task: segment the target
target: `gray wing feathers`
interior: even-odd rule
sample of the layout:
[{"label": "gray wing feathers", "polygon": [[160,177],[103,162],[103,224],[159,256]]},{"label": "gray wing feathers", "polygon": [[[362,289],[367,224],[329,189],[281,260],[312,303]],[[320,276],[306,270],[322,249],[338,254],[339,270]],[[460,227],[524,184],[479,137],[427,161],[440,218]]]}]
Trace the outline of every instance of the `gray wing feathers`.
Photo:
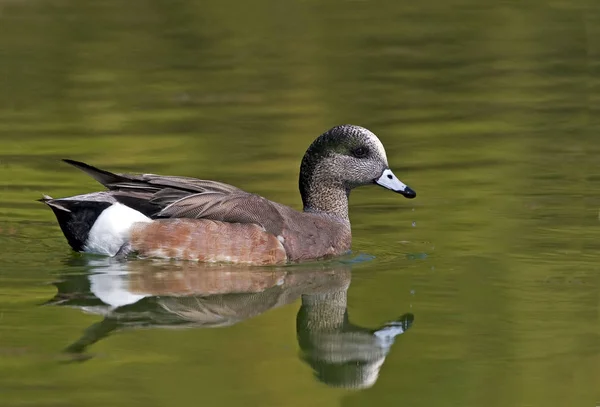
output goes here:
[{"label": "gray wing feathers", "polygon": [[146,184],[152,188],[163,189],[166,187],[170,187],[175,189],[186,190],[192,192],[210,192],[233,193],[245,192],[240,189],[231,185],[220,182],[209,180],[204,180],[187,177],[173,176],[162,176],[151,174],[145,174],[140,176],[138,181]]},{"label": "gray wing feathers", "polygon": [[244,192],[232,194],[227,194],[216,192],[204,192],[188,196],[172,203],[161,211],[157,216],[166,217],[202,218],[237,223],[252,223],[262,225],[267,232],[277,235],[281,234],[284,224],[284,220],[281,214],[273,203],[260,196]]},{"label": "gray wing feathers", "polygon": [[[263,226],[269,232],[279,236],[284,226],[284,219],[280,212],[278,205],[260,196],[248,193],[231,185],[215,181],[179,176],[164,176],[152,174],[117,174],[102,170],[84,163],[72,160],[65,161],[88,174],[110,190],[103,194],[109,194],[122,201],[140,208],[145,207],[152,217],[193,218],[202,218],[237,223],[253,223]],[[155,213],[150,210],[156,208]]]},{"label": "gray wing feathers", "polygon": [[189,177],[177,176],[164,176],[152,174],[144,174],[140,175],[130,174],[118,174],[103,170],[82,162],[68,159],[64,159],[65,162],[81,170],[89,175],[110,190],[132,190],[148,192],[155,192],[170,188],[190,192],[205,192],[210,191],[227,193],[242,192],[242,190],[230,185],[215,181],[198,179]]},{"label": "gray wing feathers", "polygon": [[135,190],[145,190],[149,192],[160,191],[169,188],[187,192],[206,192],[210,191],[227,193],[240,192],[244,192],[233,186],[220,182],[208,180],[203,180],[185,177],[167,176],[161,176],[150,174],[145,174],[140,176],[136,176],[125,174],[118,174],[121,178],[119,181],[104,185],[109,189],[114,190],[132,189]]}]

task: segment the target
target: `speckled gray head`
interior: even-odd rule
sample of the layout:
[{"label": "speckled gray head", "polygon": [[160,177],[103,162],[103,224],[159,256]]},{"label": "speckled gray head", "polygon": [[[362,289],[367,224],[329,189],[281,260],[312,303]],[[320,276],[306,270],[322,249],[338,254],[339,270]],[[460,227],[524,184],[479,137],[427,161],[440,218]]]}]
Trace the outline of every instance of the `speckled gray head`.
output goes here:
[{"label": "speckled gray head", "polygon": [[358,186],[376,183],[386,188],[399,193],[408,198],[414,198],[417,194],[398,179],[390,169],[384,147],[374,133],[364,127],[349,125],[342,125],[334,127],[321,135],[311,144],[303,158],[300,173],[300,188],[307,187],[307,182],[316,182],[336,184],[341,184],[347,191]]},{"label": "speckled gray head", "polygon": [[332,189],[343,189],[347,196],[353,187],[375,183],[409,198],[416,198],[416,193],[397,178],[389,168],[386,152],[381,142],[374,133],[363,127],[352,125],[341,125],[332,128],[317,138],[308,149],[302,161],[300,175],[300,188],[305,207],[311,207],[311,193],[315,196],[315,190]]}]

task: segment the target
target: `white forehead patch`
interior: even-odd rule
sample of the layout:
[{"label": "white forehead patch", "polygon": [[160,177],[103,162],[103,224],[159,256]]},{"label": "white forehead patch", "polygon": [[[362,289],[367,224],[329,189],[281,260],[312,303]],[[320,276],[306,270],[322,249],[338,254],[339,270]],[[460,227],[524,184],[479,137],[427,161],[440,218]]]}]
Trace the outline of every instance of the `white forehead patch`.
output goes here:
[{"label": "white forehead patch", "polygon": [[366,134],[369,140],[375,148],[380,156],[381,156],[386,164],[388,163],[387,158],[386,152],[383,145],[376,135],[368,130],[367,129]]}]

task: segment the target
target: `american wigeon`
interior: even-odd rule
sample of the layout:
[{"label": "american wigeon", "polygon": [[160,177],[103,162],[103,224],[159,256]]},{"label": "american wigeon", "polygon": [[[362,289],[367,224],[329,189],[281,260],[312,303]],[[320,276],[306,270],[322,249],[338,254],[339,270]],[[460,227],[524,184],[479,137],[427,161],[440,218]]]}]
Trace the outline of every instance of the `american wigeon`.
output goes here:
[{"label": "american wigeon", "polygon": [[351,231],[348,213],[348,198],[351,190],[356,187],[374,183],[413,199],[417,194],[396,178],[389,168],[385,150],[379,139],[370,131],[359,126],[343,125],[334,127],[317,138],[306,151],[300,167],[299,187],[303,203],[302,212],[220,182],[175,176],[114,174],[71,159],[66,162],[84,171],[109,190],[58,199],[45,196],[41,200],[51,207],[67,240],[74,250],[113,256],[134,252],[143,257],[173,258],[199,261],[243,263],[256,265],[277,264],[318,259],[339,255],[349,251],[351,244]]}]

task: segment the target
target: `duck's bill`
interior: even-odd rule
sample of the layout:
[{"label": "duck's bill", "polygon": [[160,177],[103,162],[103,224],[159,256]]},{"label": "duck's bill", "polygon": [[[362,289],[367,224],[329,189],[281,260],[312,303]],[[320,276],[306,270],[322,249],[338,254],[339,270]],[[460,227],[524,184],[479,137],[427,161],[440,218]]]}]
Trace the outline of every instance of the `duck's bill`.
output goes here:
[{"label": "duck's bill", "polygon": [[375,183],[393,191],[401,194],[405,197],[411,199],[416,197],[416,192],[406,185],[399,180],[393,173],[390,169],[386,169],[378,179],[375,179]]}]

